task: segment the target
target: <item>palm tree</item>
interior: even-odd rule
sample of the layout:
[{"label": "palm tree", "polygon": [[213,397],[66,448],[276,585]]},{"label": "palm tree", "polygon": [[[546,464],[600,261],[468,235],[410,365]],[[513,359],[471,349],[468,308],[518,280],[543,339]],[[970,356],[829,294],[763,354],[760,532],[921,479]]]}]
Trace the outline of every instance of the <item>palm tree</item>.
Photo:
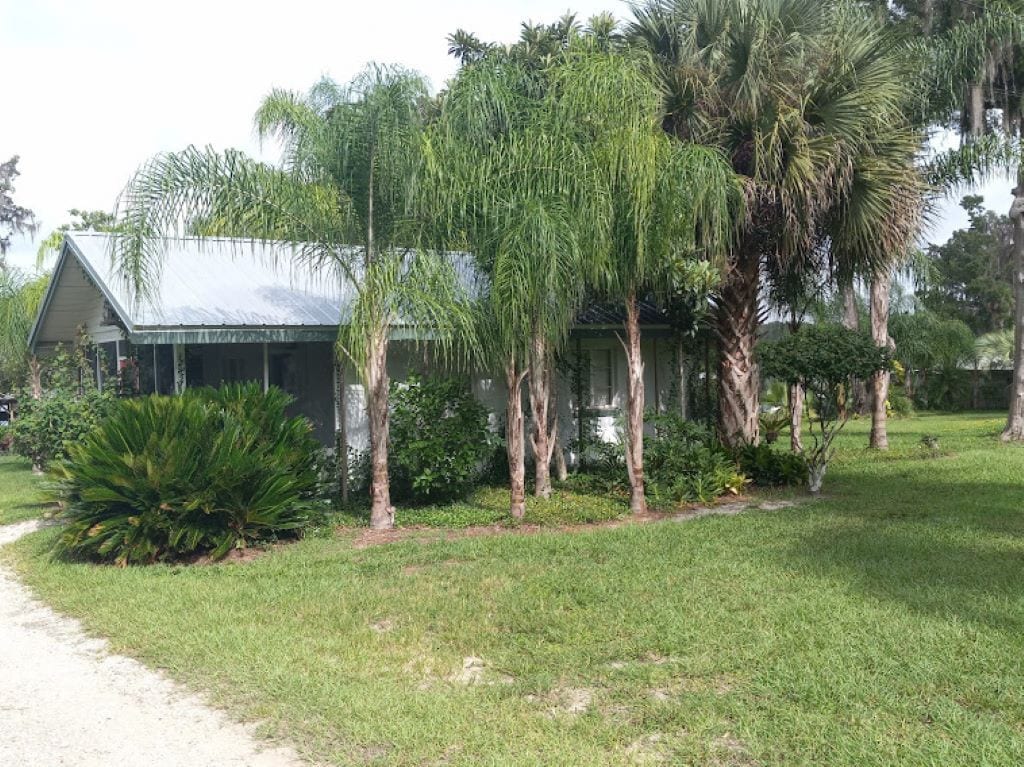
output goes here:
[{"label": "palm tree", "polygon": [[592,170],[567,136],[553,125],[553,103],[546,81],[547,70],[507,55],[495,54],[464,66],[444,97],[440,118],[429,135],[430,199],[424,201],[428,218],[437,225],[437,237],[448,246],[469,247],[482,272],[490,278],[480,305],[493,367],[503,370],[507,389],[506,438],[511,480],[510,511],[515,518],[525,514],[525,444],[522,387],[528,376],[533,426],[530,437],[535,461],[535,493],[543,497],[551,493],[550,462],[555,443],[550,413],[553,359],[567,338],[571,323],[580,307],[593,260],[585,258],[583,244],[599,243],[607,216],[603,200],[593,194]]},{"label": "palm tree", "polygon": [[[854,163],[849,191],[838,211],[830,237],[834,250],[834,260],[841,271],[863,270],[869,280],[869,308],[871,335],[877,346],[888,349],[892,344],[888,331],[890,288],[896,267],[905,262],[923,216],[927,188],[915,161],[921,146],[920,136],[910,131],[880,132],[870,152],[862,153]],[[872,417],[869,447],[887,450],[887,407],[890,372],[883,369],[872,375],[870,398]]]},{"label": "palm tree", "polygon": [[631,487],[631,510],[636,514],[646,512],[643,458],[644,391],[639,302],[647,294],[665,295],[671,290],[708,291],[717,281],[717,272],[695,263],[699,245],[717,246],[728,239],[731,216],[739,208],[739,186],[726,160],[717,150],[683,143],[662,131],[663,103],[648,57],[589,50],[570,55],[552,74],[560,130],[572,136],[597,172],[596,180],[611,202],[607,255],[601,257],[594,291],[624,305],[625,337],[622,342],[627,361],[626,464]]},{"label": "palm tree", "polygon": [[[1021,50],[1024,45],[1024,4],[1017,0],[989,4],[962,3],[954,22],[934,36],[912,41],[909,46],[922,66],[917,90],[923,117],[943,126],[960,117],[961,146],[930,165],[935,183],[950,188],[986,175],[993,171],[1016,172],[1017,180],[1010,215],[1013,225],[1014,255],[1014,367],[1007,424],[1001,436],[1004,441],[1024,441],[1024,161],[1019,141],[1024,129],[1019,83],[1024,72]],[[991,110],[998,110],[999,122],[991,119]]]},{"label": "palm tree", "polygon": [[49,281],[49,274],[28,275],[10,266],[0,267],[0,387],[7,392],[23,384],[26,373],[35,366],[29,356],[28,336]]},{"label": "palm tree", "polygon": [[902,114],[907,80],[892,38],[873,15],[838,0],[649,0],[633,9],[632,37],[656,55],[669,98],[665,129],[682,139],[721,148],[743,181],[748,211],[727,254],[727,273],[716,304],[716,328],[719,341],[719,427],[723,440],[734,445],[757,440],[759,379],[755,354],[762,275],[767,270],[814,262],[817,241],[850,192],[853,166],[860,155],[870,152],[881,130],[903,129],[906,122]]},{"label": "palm tree", "polygon": [[372,66],[345,87],[325,78],[304,95],[274,90],[259,108],[255,121],[260,138],[277,138],[284,147],[281,167],[262,164],[236,151],[220,152],[190,148],[178,153],[156,156],[140,169],[122,194],[119,206],[125,233],[115,239],[115,259],[141,300],[146,298],[158,275],[164,247],[162,237],[196,233],[274,239],[290,244],[296,260],[352,286],[357,298],[339,336],[338,353],[352,362],[366,390],[372,469],[371,527],[385,528],[393,525],[388,468],[388,345],[393,324],[429,325],[431,338],[449,350],[456,326],[466,331],[469,322],[449,263],[413,249],[418,236],[414,215],[422,163],[424,108],[429,93],[422,77],[398,67]]}]

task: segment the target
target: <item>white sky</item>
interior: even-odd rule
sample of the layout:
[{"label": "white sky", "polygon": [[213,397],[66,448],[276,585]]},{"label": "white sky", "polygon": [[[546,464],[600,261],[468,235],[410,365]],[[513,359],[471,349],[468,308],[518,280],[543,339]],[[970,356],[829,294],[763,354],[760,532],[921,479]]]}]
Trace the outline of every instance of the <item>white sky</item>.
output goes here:
[{"label": "white sky", "polygon": [[[4,70],[0,119],[0,162],[15,154],[21,155],[15,200],[35,211],[42,224],[40,236],[67,220],[68,208],[111,210],[117,194],[139,164],[156,152],[181,149],[191,144],[259,151],[252,130],[252,117],[262,97],[273,87],[306,90],[324,73],[345,82],[370,61],[400,63],[424,73],[438,90],[455,71],[456,62],[447,55],[446,35],[461,26],[488,40],[514,40],[522,20],[552,21],[571,6],[537,0],[396,0],[323,2],[316,0],[175,0],[0,0],[0,57]],[[942,241],[967,219],[953,201],[938,219],[928,239]],[[571,7],[584,19],[603,9],[626,16],[621,0],[572,0]],[[990,208],[1008,210],[1010,183],[1001,181],[981,190]],[[37,244],[23,238],[15,243],[8,260],[23,267],[33,263]]]}]

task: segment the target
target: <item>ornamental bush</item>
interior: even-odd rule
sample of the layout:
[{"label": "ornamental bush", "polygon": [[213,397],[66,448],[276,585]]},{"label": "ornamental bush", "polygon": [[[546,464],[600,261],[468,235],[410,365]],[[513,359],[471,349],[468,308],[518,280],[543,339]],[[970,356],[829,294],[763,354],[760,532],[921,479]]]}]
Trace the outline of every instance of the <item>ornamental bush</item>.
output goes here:
[{"label": "ornamental bush", "polygon": [[16,418],[12,423],[11,432],[12,439],[11,448],[16,453],[30,459],[36,469],[45,469],[54,461],[66,459],[70,447],[78,443],[98,425],[115,404],[114,394],[90,388],[79,394],[60,389],[47,392],[39,399],[23,398],[19,400]]},{"label": "ornamental bush", "polygon": [[846,423],[848,411],[840,405],[855,380],[868,381],[877,371],[889,369],[891,362],[888,350],[875,345],[871,338],[865,334],[836,325],[822,323],[806,326],[778,341],[763,344],[760,353],[763,375],[792,383],[800,383],[815,402],[814,410],[809,412],[808,424],[813,446],[806,452],[809,490],[813,493],[819,492],[830,460],[834,452],[833,441]]},{"label": "ornamental bush", "polygon": [[406,381],[394,384],[391,397],[390,445],[389,450],[392,490],[396,498],[422,504],[446,501],[465,497],[480,480],[493,450],[494,437],[489,429],[488,412],[475,398],[464,380],[440,377],[426,378],[410,375]]},{"label": "ornamental bush", "polygon": [[808,473],[807,459],[800,453],[774,449],[767,442],[756,445],[745,445],[735,451],[735,456],[741,471],[755,485],[762,487],[795,486],[803,485],[807,481]]},{"label": "ornamental bush", "polygon": [[57,464],[65,527],[57,542],[58,550],[71,556],[120,564],[151,563],[207,552],[214,560],[254,542],[296,535],[315,517],[318,477],[316,467],[317,445],[307,419],[285,415],[291,398],[276,388],[264,393],[258,384],[236,384],[217,389],[194,389],[175,397],[153,396],[116,402],[105,419],[79,443],[68,447],[68,459]]},{"label": "ornamental bush", "polygon": [[644,439],[644,463],[647,482],[647,491],[655,505],[663,506],[689,502],[707,503],[721,496],[741,492],[747,481],[733,458],[706,427],[683,419],[677,415],[648,413],[646,421],[654,427],[654,435]]},{"label": "ornamental bush", "polygon": [[52,462],[66,458],[70,446],[79,442],[97,426],[114,405],[116,399],[112,386],[99,390],[92,384],[93,366],[85,354],[91,349],[98,354],[85,338],[81,338],[71,348],[58,347],[55,354],[38,369],[39,385],[34,392],[28,389],[19,393],[16,414],[11,427],[11,449],[16,453],[30,459],[36,469],[45,469]]}]

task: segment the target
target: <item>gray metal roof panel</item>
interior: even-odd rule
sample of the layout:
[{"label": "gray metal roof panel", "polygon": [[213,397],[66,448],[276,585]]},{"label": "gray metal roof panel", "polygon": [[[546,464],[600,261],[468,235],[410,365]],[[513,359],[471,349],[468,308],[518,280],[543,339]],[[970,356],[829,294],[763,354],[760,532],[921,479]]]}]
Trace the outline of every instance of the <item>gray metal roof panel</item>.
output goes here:
[{"label": "gray metal roof panel", "polygon": [[344,290],[339,279],[327,270],[318,273],[297,263],[290,246],[280,243],[209,238],[190,238],[166,241],[158,282],[151,301],[136,301],[128,284],[116,271],[112,262],[112,235],[92,232],[72,232],[68,238],[84,265],[104,287],[129,325],[137,328],[183,326],[338,326],[341,308],[349,303],[350,290]]}]

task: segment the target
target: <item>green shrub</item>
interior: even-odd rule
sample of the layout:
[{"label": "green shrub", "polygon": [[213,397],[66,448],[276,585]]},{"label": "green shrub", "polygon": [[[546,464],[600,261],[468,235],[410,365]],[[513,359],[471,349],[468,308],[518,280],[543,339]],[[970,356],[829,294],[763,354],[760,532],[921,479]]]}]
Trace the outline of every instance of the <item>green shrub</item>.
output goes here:
[{"label": "green shrub", "polygon": [[35,467],[46,468],[54,461],[65,459],[70,446],[78,443],[97,426],[114,405],[116,401],[112,394],[89,388],[80,395],[61,390],[47,392],[38,400],[29,398],[19,401],[17,416],[11,426],[12,450],[16,453],[30,459]]},{"label": "green shrub", "polygon": [[69,447],[67,460],[58,464],[66,526],[58,540],[58,550],[73,556],[122,564],[155,562],[207,551],[214,559],[254,542],[273,539],[281,534],[296,535],[315,515],[317,445],[307,419],[286,417],[290,397],[275,388],[265,394],[257,384],[228,385],[219,390],[197,389],[175,397],[152,396],[133,400],[119,400],[99,426],[79,443]]},{"label": "green shrub", "polygon": [[770,445],[762,443],[758,445],[746,445],[735,451],[736,460],[742,473],[755,485],[763,487],[790,486],[800,486],[806,482],[808,469],[806,460],[802,454],[773,449]]},{"label": "green shrub", "polygon": [[887,403],[887,411],[892,415],[898,417],[909,417],[914,415],[915,411],[914,405],[911,399],[906,395],[905,390],[901,387],[890,387]]},{"label": "green shrub", "polygon": [[92,382],[93,366],[86,354],[91,348],[95,354],[100,354],[83,336],[70,348],[58,346],[54,355],[44,361],[39,370],[39,385],[43,395],[36,400],[28,390],[19,393],[16,417],[11,426],[11,449],[16,453],[30,459],[35,467],[45,469],[51,462],[66,458],[68,447],[78,442],[96,426],[114,404],[116,381],[109,378],[109,386],[99,391]]},{"label": "green shrub", "polygon": [[688,502],[709,502],[723,495],[740,493],[747,480],[739,470],[733,457],[721,447],[712,433],[705,427],[672,414],[648,414],[647,421],[654,426],[655,434],[644,439],[644,459],[648,494],[655,506],[665,506]]},{"label": "green shrub", "polygon": [[432,503],[465,497],[478,482],[492,453],[492,437],[488,424],[488,412],[474,397],[464,381],[450,378],[422,378],[411,374],[406,381],[394,384],[391,397],[390,453],[392,492],[396,499],[422,503]]}]

